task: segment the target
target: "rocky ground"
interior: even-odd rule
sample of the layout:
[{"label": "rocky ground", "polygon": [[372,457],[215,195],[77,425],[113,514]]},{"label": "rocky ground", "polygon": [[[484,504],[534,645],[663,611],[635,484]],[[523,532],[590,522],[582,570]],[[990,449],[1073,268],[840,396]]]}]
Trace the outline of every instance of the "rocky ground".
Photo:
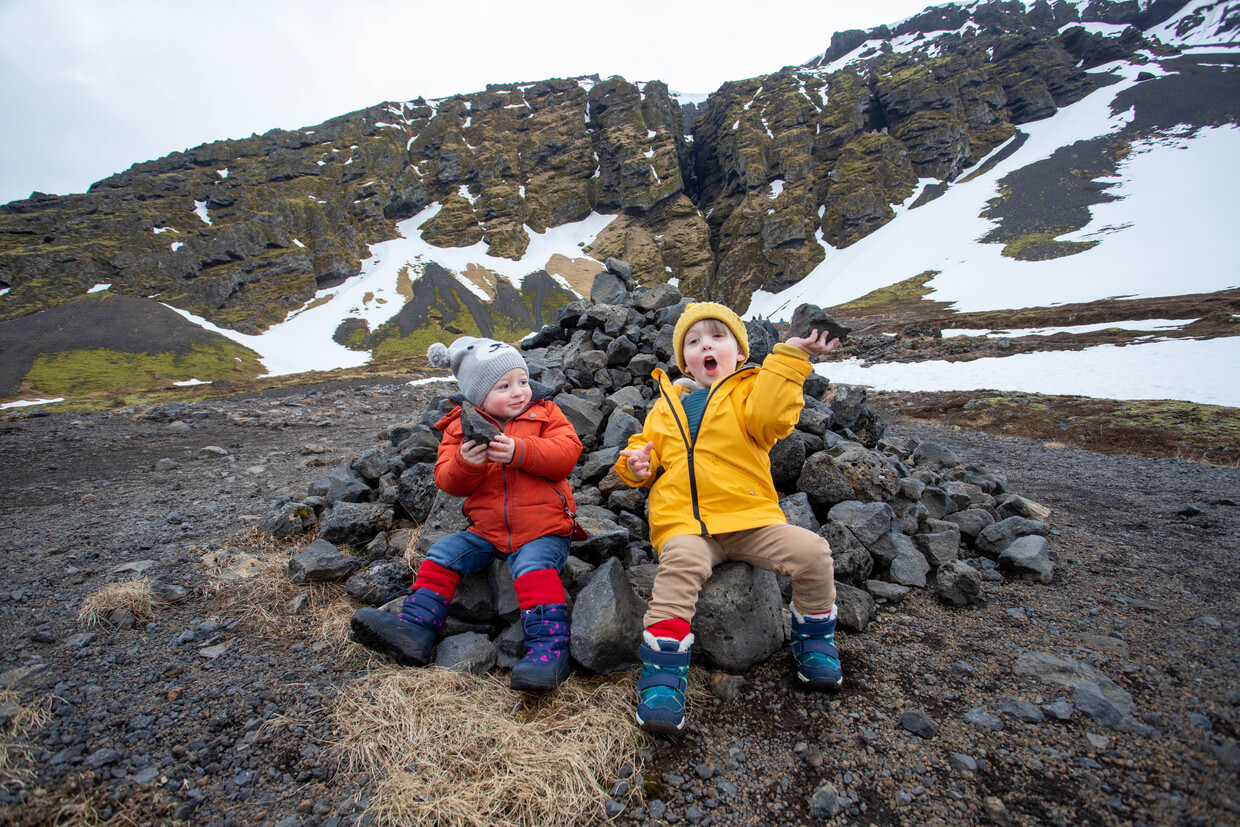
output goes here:
[{"label": "rocky ground", "polygon": [[[881,611],[865,633],[840,635],[847,684],[837,696],[807,693],[794,684],[787,648],[739,680],[700,672],[687,734],[677,741],[652,740],[643,752],[642,798],[617,796],[618,822],[628,824],[1239,824],[1240,640],[1240,470],[1169,459],[1112,456],[1041,442],[892,418],[888,433],[942,442],[970,463],[1006,473],[1012,490],[1052,508],[1055,582],[988,581],[983,603],[962,610],[939,605],[919,591]],[[305,387],[168,408],[86,413],[7,412],[0,421],[0,572],[0,625],[1,821],[17,824],[154,823],[326,825],[365,823],[375,780],[340,769],[327,702],[363,668],[345,643],[298,617],[265,632],[242,619],[204,563],[204,555],[240,547],[260,513],[374,441],[383,426],[416,418],[431,390],[376,382],[364,385]],[[184,589],[186,597],[131,625],[86,627],[77,616],[85,598],[136,573]],[[1110,719],[1084,695],[1042,679],[1047,657],[1074,660],[1078,669],[1131,695],[1130,715]]]}]

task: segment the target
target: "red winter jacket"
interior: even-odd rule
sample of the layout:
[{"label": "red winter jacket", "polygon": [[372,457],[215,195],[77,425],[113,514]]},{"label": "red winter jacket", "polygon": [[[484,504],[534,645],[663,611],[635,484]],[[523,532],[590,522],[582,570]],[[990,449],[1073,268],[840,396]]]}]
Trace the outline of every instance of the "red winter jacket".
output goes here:
[{"label": "red winter jacket", "polygon": [[480,465],[470,464],[461,457],[459,448],[463,440],[459,404],[435,425],[443,434],[434,471],[435,484],[450,496],[465,497],[464,510],[471,524],[469,529],[490,542],[502,552],[510,553],[535,539],[545,536],[570,536],[573,532],[576,505],[567,477],[575,466],[582,450],[582,444],[573,427],[555,403],[548,398],[536,398],[525,411],[505,424],[502,432],[516,441],[513,463],[505,465],[487,461]]}]

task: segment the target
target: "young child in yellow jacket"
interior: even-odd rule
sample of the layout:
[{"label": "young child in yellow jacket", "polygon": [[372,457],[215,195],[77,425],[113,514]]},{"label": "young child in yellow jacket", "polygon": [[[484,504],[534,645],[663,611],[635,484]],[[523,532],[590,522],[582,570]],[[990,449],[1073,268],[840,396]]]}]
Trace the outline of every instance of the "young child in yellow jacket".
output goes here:
[{"label": "young child in yellow jacket", "polygon": [[659,396],[640,433],[632,436],[614,467],[629,486],[647,487],[651,540],[659,555],[650,608],[643,620],[642,672],[638,682],[637,723],[651,733],[675,733],[684,726],[684,698],[693,636],[690,628],[700,590],[715,566],[734,559],[790,576],[792,585],[793,647],[799,679],[814,688],[836,689],[843,682],[835,640],[836,618],[834,572],[829,543],[814,532],[787,524],[770,472],[769,450],[794,430],[804,403],[802,384],[812,369],[809,355],[829,353],[841,343],[822,330],[778,344],[760,367],[741,367],[749,355],[746,325],[727,307],[714,303],[691,303],[673,328],[673,346],[679,369],[697,384],[671,382],[662,369],[654,372]]}]

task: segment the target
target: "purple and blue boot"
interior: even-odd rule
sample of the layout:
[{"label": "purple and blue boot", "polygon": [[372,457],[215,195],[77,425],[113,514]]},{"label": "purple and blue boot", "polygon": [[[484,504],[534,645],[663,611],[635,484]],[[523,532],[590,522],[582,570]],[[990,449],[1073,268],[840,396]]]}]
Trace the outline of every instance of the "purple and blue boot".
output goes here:
[{"label": "purple and blue boot", "polygon": [[392,658],[404,666],[424,666],[429,662],[431,653],[449,610],[450,601],[431,589],[419,588],[405,598],[399,615],[371,607],[360,609],[351,617],[351,638],[368,648]]},{"label": "purple and blue boot", "polygon": [[544,692],[556,689],[568,676],[571,670],[569,616],[567,605],[562,604],[536,606],[522,611],[521,615],[527,651],[520,661],[513,665],[510,683],[511,689],[529,692]]}]

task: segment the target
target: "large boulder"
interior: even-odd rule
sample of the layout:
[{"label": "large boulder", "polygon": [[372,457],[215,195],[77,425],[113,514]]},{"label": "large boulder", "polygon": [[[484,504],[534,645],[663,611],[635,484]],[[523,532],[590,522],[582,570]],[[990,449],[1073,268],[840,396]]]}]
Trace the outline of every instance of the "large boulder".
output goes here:
[{"label": "large boulder", "polygon": [[782,598],[777,578],[772,572],[755,568],[746,563],[730,562],[716,568],[701,590],[693,625],[696,642],[694,652],[721,669],[739,673],[767,659],[783,645]]}]

